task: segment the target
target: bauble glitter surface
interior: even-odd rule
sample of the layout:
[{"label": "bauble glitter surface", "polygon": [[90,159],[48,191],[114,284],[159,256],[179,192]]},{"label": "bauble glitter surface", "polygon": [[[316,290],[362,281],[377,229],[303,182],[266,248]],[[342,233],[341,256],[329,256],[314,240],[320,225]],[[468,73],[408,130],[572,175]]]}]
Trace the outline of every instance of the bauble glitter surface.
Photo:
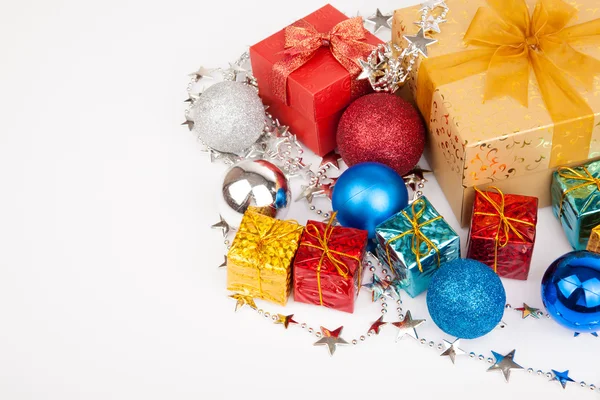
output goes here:
[{"label": "bauble glitter surface", "polygon": [[339,152],[345,162],[350,166],[364,162],[379,162],[392,168],[401,175],[406,174],[417,164],[423,152],[425,143],[425,128],[421,117],[417,110],[408,102],[397,96],[385,93],[376,93],[361,97],[352,103],[342,115],[337,132],[337,142]]},{"label": "bauble glitter surface", "polygon": [[200,139],[209,147],[220,152],[233,153],[238,153],[248,148],[257,141],[263,132],[265,121],[264,107],[255,89],[241,82],[225,81],[216,84],[205,90],[190,110],[190,116],[194,123],[194,130]]},{"label": "bauble glitter surface", "polygon": [[427,305],[432,319],[437,326],[447,334],[458,338],[469,339],[480,337],[490,332],[500,323],[503,316],[506,299],[505,291],[501,281],[497,274],[483,263],[469,259],[457,259],[442,265],[430,282],[427,295]]}]

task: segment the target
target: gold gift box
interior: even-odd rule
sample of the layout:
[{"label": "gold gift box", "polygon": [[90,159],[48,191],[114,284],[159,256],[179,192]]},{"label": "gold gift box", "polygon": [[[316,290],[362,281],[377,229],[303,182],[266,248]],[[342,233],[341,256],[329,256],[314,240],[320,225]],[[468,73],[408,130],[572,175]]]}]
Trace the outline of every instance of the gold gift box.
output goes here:
[{"label": "gold gift box", "polygon": [[257,210],[251,208],[245,212],[238,231],[227,256],[227,290],[284,305],[286,304],[291,288],[292,263],[304,228],[295,222],[275,219],[261,213]]},{"label": "gold gift box", "polygon": [[600,253],[600,225],[599,225],[592,229],[592,231],[586,248],[587,251],[590,251],[596,253]]},{"label": "gold gift box", "polygon": [[[510,97],[498,97],[484,101],[488,65],[482,63],[467,76],[454,81],[449,70],[432,75],[427,70],[436,64],[434,59],[449,55],[464,56],[465,52],[483,48],[472,44],[466,45],[463,40],[478,9],[490,6],[485,0],[445,0],[449,10],[445,23],[439,25],[442,32],[428,35],[439,41],[427,47],[428,57],[424,74],[419,73],[424,60],[421,56],[413,67],[411,78],[401,94],[415,102],[424,116],[428,127],[428,144],[425,155],[454,212],[463,227],[470,223],[475,185],[483,190],[488,186],[495,186],[506,193],[515,193],[539,198],[539,207],[551,205],[550,186],[553,172],[558,166],[573,165],[600,158],[600,85],[597,79],[593,81],[593,90],[585,90],[571,77],[566,78],[589,105],[590,112],[575,119],[559,123],[554,122],[545,104],[536,74],[529,64],[529,87],[527,107]],[[414,23],[421,18],[420,5],[395,11],[393,25],[393,42],[403,47],[407,45],[404,35],[415,35],[420,28]],[[581,0],[568,3],[579,11],[566,27],[600,18],[597,0]],[[575,50],[600,60],[600,40],[572,43]],[[533,16],[537,1],[526,0],[529,12]],[[507,4],[517,2],[506,0]],[[490,25],[488,30],[496,29]]]}]

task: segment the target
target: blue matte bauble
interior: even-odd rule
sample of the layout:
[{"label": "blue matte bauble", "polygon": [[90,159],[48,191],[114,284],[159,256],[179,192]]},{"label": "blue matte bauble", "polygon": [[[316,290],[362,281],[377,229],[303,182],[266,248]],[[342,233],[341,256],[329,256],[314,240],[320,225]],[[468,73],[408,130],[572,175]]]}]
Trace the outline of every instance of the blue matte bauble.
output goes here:
[{"label": "blue matte bauble", "polygon": [[367,230],[370,238],[374,238],[376,226],[403,209],[408,205],[408,192],[402,177],[389,167],[378,163],[369,162],[355,165],[347,169],[337,180],[333,190],[332,199],[333,210],[337,212],[337,220],[343,226]]},{"label": "blue matte bauble", "polygon": [[600,255],[587,251],[574,251],[564,255],[552,263],[545,273],[542,280],[542,300],[550,316],[561,325],[579,333],[593,333],[600,330]]},{"label": "blue matte bauble", "polygon": [[492,331],[501,321],[504,311],[506,296],[504,288],[500,279],[496,273],[483,263],[469,259],[457,259],[442,265],[430,282],[427,295],[427,305],[433,322],[444,332],[457,338],[468,339],[478,338]]}]

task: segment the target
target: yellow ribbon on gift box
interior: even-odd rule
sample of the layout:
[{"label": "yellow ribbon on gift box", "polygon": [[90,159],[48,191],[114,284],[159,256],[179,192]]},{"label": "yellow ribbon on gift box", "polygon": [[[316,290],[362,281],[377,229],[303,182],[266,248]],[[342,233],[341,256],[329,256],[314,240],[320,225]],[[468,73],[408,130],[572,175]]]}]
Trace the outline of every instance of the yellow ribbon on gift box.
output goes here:
[{"label": "yellow ribbon on gift box", "polygon": [[557,170],[557,173],[561,178],[566,179],[574,180],[578,182],[577,184],[569,188],[562,193],[559,209],[558,217],[562,217],[564,202],[568,194],[573,191],[582,188],[593,185],[596,186],[596,190],[600,191],[600,179],[595,177],[591,174],[586,166],[583,166],[580,173],[572,168],[566,167],[562,167]]},{"label": "yellow ribbon on gift box", "polygon": [[482,7],[478,9],[464,37],[465,42],[469,45],[477,45],[476,49],[424,59],[419,68],[417,84],[417,101],[420,109],[428,120],[431,113],[433,94],[437,87],[486,71],[484,101],[497,97],[510,96],[528,107],[530,67],[534,72],[546,107],[555,125],[550,162],[551,167],[588,158],[595,114],[580,93],[572,86],[570,77],[589,90],[593,88],[594,76],[600,73],[600,61],[575,50],[570,44],[582,40],[590,40],[600,44],[600,19],[567,27],[568,23],[577,15],[577,9],[561,0],[538,0],[531,16],[525,0],[486,0],[491,8]]},{"label": "yellow ribbon on gift box", "polygon": [[[427,207],[426,202],[422,199],[418,199],[411,206],[412,216],[411,218],[405,210],[401,212],[411,225],[411,229],[404,232],[387,240],[385,244],[387,260],[390,267],[393,265],[390,252],[390,244],[408,235],[411,235],[411,250],[415,256],[417,265],[421,273],[424,271],[421,263],[421,258],[427,256],[433,249],[436,253],[437,257],[437,266],[440,267],[440,252],[436,245],[422,232],[421,228],[441,219],[442,219],[442,216],[438,216],[429,220],[420,223],[419,220],[423,215]],[[421,251],[421,244],[425,243],[426,249],[425,251]]]},{"label": "yellow ribbon on gift box", "polygon": [[324,260],[328,259],[335,268],[339,275],[345,279],[349,276],[350,272],[349,267],[337,257],[342,256],[355,260],[358,264],[358,287],[360,287],[360,282],[362,275],[362,260],[355,256],[345,253],[333,250],[329,247],[328,243],[334,228],[333,223],[337,214],[335,211],[331,216],[322,235],[317,226],[311,223],[306,226],[305,233],[317,241],[318,245],[302,241],[300,245],[317,249],[322,252],[316,269],[317,277],[317,283],[320,303],[321,307],[324,304],[321,285],[321,273]]}]

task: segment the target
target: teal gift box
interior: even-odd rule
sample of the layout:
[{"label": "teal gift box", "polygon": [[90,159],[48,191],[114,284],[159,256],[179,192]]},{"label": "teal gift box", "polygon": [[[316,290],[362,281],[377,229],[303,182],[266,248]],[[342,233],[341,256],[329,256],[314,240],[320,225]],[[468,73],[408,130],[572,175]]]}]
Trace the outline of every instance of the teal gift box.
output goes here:
[{"label": "teal gift box", "polygon": [[553,213],[560,221],[572,247],[577,250],[585,250],[593,228],[600,224],[600,160],[577,167],[561,167],[554,173],[551,188]]},{"label": "teal gift box", "polygon": [[376,227],[377,247],[376,254],[380,261],[394,271],[400,281],[400,285],[411,297],[415,297],[426,290],[431,279],[442,264],[460,258],[460,238],[452,228],[425,197],[421,197],[399,213],[380,224]]}]

